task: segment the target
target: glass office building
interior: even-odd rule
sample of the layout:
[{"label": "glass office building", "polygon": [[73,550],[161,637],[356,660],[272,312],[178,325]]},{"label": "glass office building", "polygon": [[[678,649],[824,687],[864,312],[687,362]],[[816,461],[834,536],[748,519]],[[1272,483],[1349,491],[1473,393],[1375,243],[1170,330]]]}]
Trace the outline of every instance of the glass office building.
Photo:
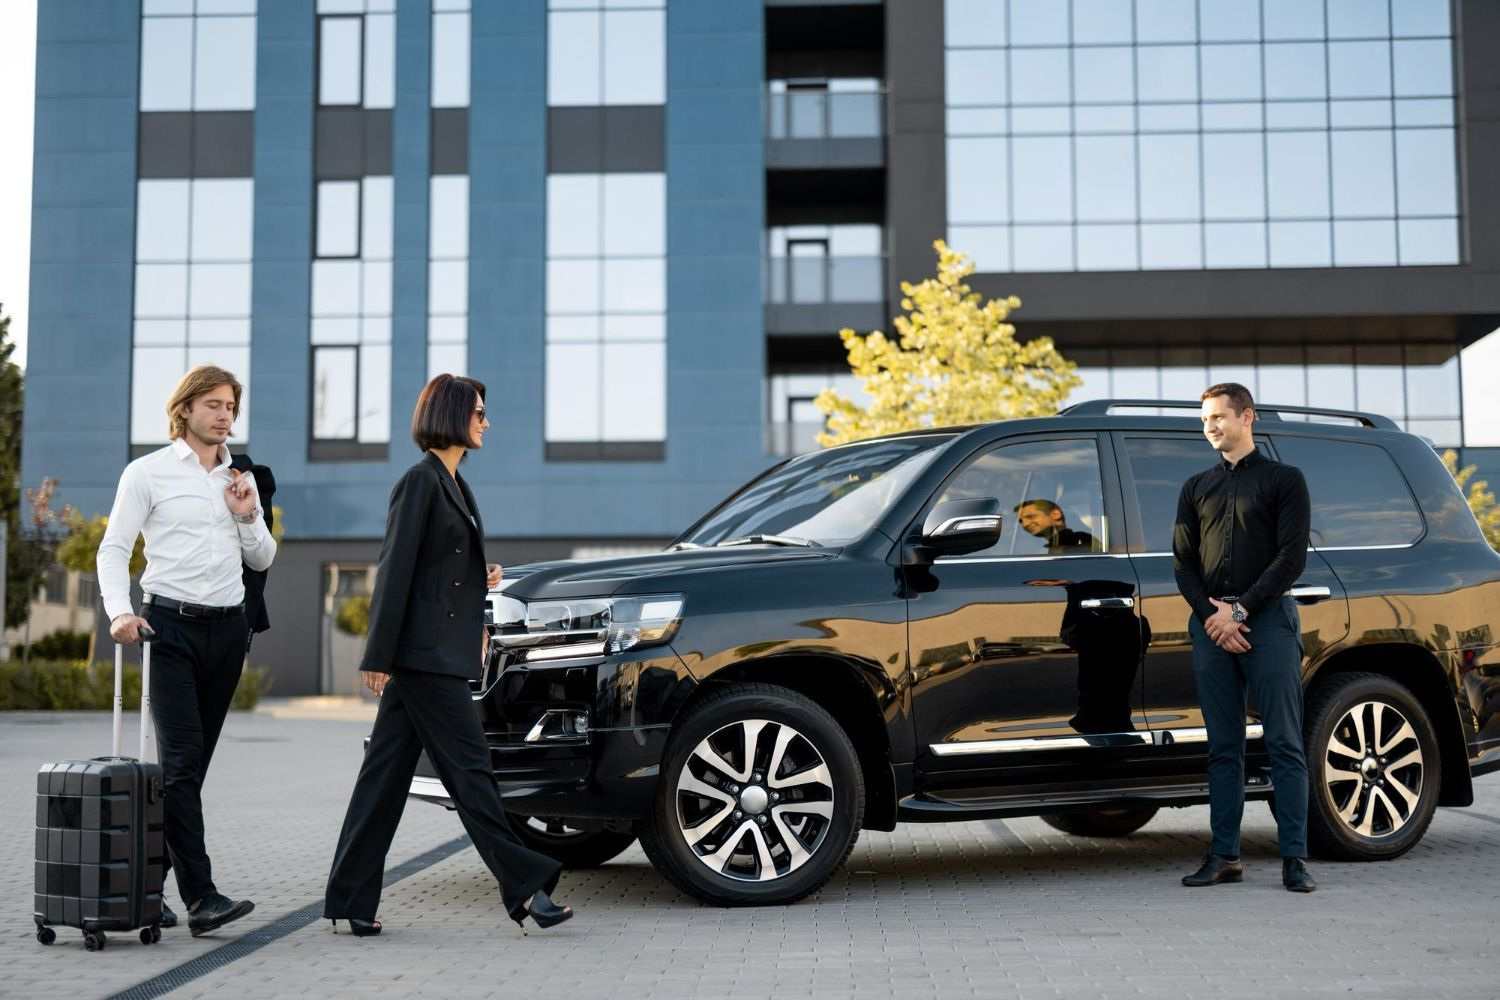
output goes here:
[{"label": "glass office building", "polygon": [[616,554],[659,545],[744,480],[787,454],[814,447],[823,386],[855,394],[836,331],[888,328],[902,282],[931,274],[938,237],[974,256],[978,291],[1021,296],[1020,335],[1049,334],[1085,377],[1075,397],[1194,398],[1211,381],[1241,380],[1266,401],[1378,410],[1500,476],[1500,400],[1475,386],[1488,365],[1499,371],[1500,205],[1500,128],[1486,112],[1500,93],[1500,20],[1485,0],[851,0],[75,0],[40,5],[32,309],[23,477],[57,477],[63,499],[89,514],[107,511],[122,464],[166,442],[165,398],[187,367],[210,360],[238,373],[248,392],[231,444],[275,469],[286,535],[271,581],[272,630],[254,648],[285,694],[346,691],[358,642],[335,628],[340,606],[370,590],[389,487],[415,457],[405,425],[420,386],[441,370],[487,383],[488,447],[465,462],[499,561]]}]

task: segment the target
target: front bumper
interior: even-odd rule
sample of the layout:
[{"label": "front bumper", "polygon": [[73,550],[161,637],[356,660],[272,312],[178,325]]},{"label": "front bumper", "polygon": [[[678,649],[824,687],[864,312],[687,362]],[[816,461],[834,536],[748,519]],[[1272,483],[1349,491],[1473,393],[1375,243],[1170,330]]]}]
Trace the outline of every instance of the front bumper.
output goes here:
[{"label": "front bumper", "polygon": [[[543,666],[508,662],[506,650],[496,645],[482,678],[471,685],[490,752],[492,765],[508,809],[527,815],[587,819],[640,819],[647,815],[671,720],[697,684],[671,646],[655,647],[630,654],[549,660]],[[421,758],[409,793],[414,797],[452,807],[451,799],[425,754]]]},{"label": "front bumper", "polygon": [[[669,726],[590,732],[588,743],[565,747],[508,747],[491,743],[491,759],[507,810],[522,814],[564,818],[633,820],[644,818],[650,809]],[[425,753],[420,759],[408,793],[412,797],[454,809],[454,803]]]}]

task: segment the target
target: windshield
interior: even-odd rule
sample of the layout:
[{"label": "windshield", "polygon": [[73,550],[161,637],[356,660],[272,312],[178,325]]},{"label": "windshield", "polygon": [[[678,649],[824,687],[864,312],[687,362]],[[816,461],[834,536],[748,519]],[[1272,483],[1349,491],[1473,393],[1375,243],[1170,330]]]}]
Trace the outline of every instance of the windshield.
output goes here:
[{"label": "windshield", "polygon": [[845,446],[796,458],[755,483],[726,504],[681,541],[694,545],[711,546],[753,535],[772,535],[805,540],[821,546],[841,546],[867,532],[953,436],[932,434]]}]

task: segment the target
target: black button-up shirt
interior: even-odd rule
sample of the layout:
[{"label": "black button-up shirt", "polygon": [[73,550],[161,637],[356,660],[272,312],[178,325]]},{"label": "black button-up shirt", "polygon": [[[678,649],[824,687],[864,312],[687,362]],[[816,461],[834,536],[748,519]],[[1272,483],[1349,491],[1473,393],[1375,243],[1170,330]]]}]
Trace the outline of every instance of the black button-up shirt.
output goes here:
[{"label": "black button-up shirt", "polygon": [[1248,613],[1254,614],[1279,598],[1292,586],[1305,567],[1310,527],[1310,498],[1303,474],[1298,468],[1270,460],[1255,449],[1233,466],[1224,460],[1187,480],[1180,494],[1173,536],[1174,567],[1178,588],[1202,621],[1216,611],[1209,599],[1235,595]]}]

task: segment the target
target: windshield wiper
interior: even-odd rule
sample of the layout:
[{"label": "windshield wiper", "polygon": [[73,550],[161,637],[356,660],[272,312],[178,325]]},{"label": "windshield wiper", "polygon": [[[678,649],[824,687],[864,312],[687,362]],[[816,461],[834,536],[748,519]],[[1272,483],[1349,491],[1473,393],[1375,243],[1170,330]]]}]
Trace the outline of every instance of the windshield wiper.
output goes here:
[{"label": "windshield wiper", "polygon": [[716,547],[755,544],[767,544],[794,547],[821,547],[816,541],[791,536],[757,533],[716,543]]}]

